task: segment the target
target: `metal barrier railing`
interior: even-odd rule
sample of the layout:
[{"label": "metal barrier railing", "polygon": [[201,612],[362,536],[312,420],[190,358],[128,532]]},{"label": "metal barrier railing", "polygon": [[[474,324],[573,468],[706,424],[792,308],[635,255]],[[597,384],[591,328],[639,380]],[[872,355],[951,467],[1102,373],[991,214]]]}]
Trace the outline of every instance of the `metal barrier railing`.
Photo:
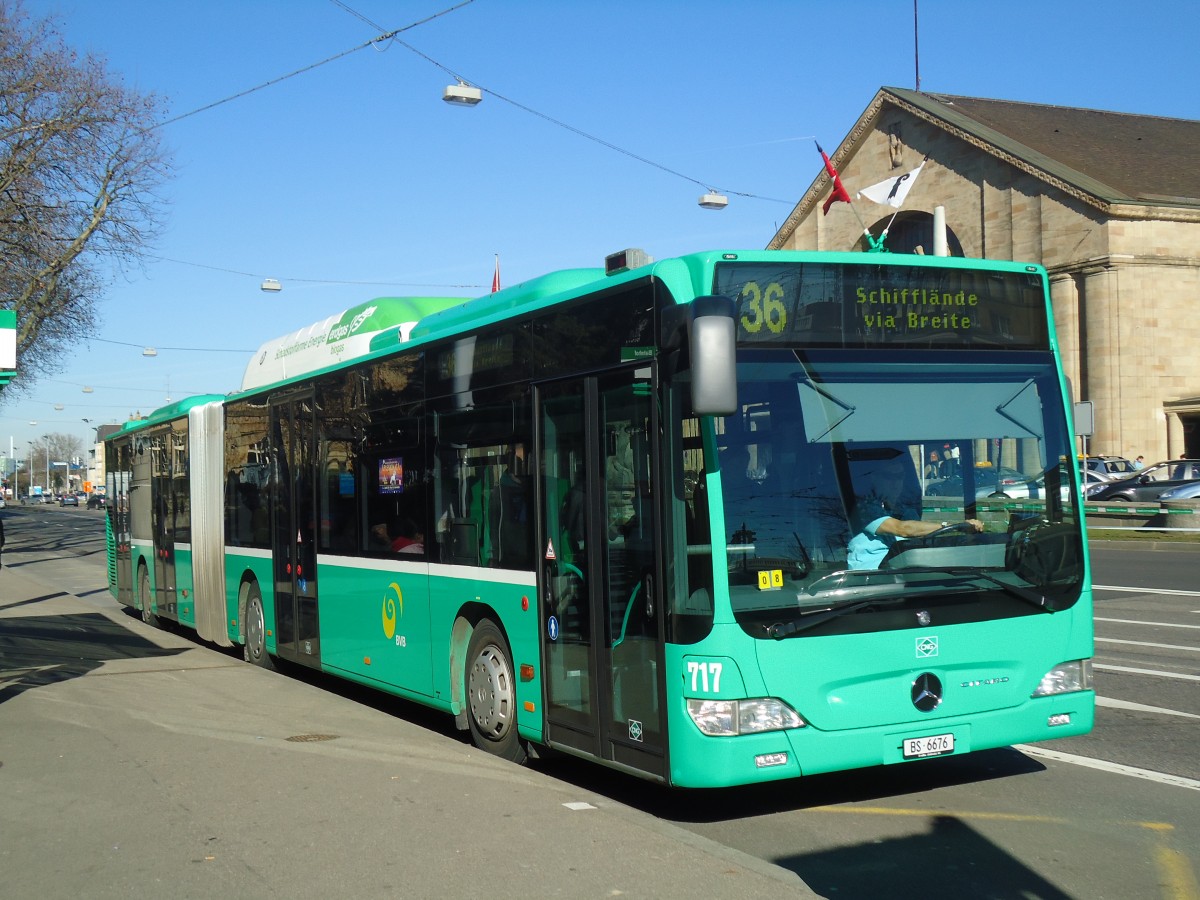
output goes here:
[{"label": "metal barrier railing", "polygon": [[[1169,531],[1173,533],[1200,533],[1200,501],[1184,506],[1166,505],[1159,503],[1147,504],[1127,503],[1115,504],[1100,503],[1084,503],[1085,527],[1089,530],[1120,531]],[[987,512],[1035,512],[1044,508],[1044,501],[1036,499],[987,499]],[[923,510],[927,514],[963,514],[965,510],[961,504],[924,505]],[[1191,521],[1181,521],[1177,524],[1170,524],[1170,517],[1191,517]],[[1137,524],[1122,524],[1134,519],[1144,520]],[[1116,519],[1116,523],[1103,522],[1104,518]],[[1165,516],[1166,521],[1155,521]],[[935,498],[926,498],[927,504]],[[1191,527],[1194,521],[1197,527]]]},{"label": "metal barrier railing", "polygon": [[[1090,504],[1085,504],[1085,527],[1090,530],[1121,531],[1169,531],[1173,533],[1200,533],[1200,527],[1189,527],[1194,522],[1200,523],[1200,505],[1178,506],[1158,504],[1148,505],[1129,504],[1111,505]],[[1088,521],[1089,517],[1095,516],[1110,517],[1119,520],[1137,518],[1147,520],[1137,525],[1110,524],[1106,522]],[[1174,516],[1187,516],[1191,521],[1172,524],[1169,519]]]}]

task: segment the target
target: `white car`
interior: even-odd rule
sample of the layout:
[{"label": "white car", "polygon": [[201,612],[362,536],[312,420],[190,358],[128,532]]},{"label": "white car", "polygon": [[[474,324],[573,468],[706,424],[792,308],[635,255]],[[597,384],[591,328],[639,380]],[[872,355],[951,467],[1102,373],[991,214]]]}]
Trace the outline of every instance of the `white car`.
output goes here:
[{"label": "white car", "polygon": [[[1039,477],[1033,482],[1014,480],[1010,483],[1003,484],[987,493],[982,493],[978,496],[988,496],[996,498],[1024,499],[1033,497],[1037,498],[1044,497],[1045,487],[1044,477]],[[1102,485],[1111,480],[1111,476],[1095,470],[1090,469],[1080,472],[1081,487],[1086,497],[1092,485]],[[1069,487],[1064,484],[1060,489],[1060,497],[1065,501],[1069,494]]]}]

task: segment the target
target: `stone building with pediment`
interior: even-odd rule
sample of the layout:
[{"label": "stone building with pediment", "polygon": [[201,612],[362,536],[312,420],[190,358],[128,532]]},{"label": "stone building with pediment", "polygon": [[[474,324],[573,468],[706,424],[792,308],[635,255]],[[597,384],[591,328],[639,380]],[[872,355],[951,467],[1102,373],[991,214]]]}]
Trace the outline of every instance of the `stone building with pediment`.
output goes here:
[{"label": "stone building with pediment", "polygon": [[837,202],[821,213],[833,185],[814,151],[814,167],[821,172],[768,245],[770,249],[865,250],[867,231],[877,237],[886,227],[885,247],[895,253],[933,252],[933,210],[943,207],[950,255],[1039,262],[1049,271],[1056,336],[1076,400],[1092,401],[1095,433],[1087,442],[1088,453],[1146,457],[1148,462],[1185,455],[1200,459],[1200,308],[1200,229],[1200,121],[1177,119],[919,92],[891,87],[880,89],[831,158],[849,195],[924,165],[899,210],[859,197],[852,204]]}]

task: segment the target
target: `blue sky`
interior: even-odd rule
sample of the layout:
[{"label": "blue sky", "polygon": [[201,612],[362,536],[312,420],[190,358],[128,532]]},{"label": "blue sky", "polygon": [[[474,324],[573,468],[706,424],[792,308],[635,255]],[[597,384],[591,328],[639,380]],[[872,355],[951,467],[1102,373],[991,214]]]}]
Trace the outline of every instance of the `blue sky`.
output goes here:
[{"label": "blue sky", "polygon": [[[832,154],[880,86],[915,87],[912,0],[739,0],[476,0],[399,36],[416,50],[490,92],[475,109],[454,108],[439,99],[450,75],[405,46],[369,47],[161,129],[175,163],[165,232],[142,268],[112,276],[91,341],[71,349],[62,372],[39,381],[25,398],[0,393],[0,455],[52,431],[90,438],[89,426],[124,419],[192,394],[235,390],[254,347],[376,296],[476,296],[489,290],[496,253],[504,286],[559,268],[601,265],[605,253],[636,245],[656,258],[716,247],[762,248],[822,168],[814,137]],[[925,91],[1200,119],[1194,46],[1198,28],[1192,0],[1133,7],[1125,0],[981,3],[971,0],[920,0],[920,77]],[[455,0],[25,0],[31,15],[55,14],[75,49],[97,53],[128,85],[166,96],[172,115],[187,113],[306,67],[455,5]],[[701,210],[696,201],[709,185],[730,195],[726,210]],[[542,117],[562,121],[656,165],[586,139]],[[260,291],[264,277],[285,285],[277,295]]]}]

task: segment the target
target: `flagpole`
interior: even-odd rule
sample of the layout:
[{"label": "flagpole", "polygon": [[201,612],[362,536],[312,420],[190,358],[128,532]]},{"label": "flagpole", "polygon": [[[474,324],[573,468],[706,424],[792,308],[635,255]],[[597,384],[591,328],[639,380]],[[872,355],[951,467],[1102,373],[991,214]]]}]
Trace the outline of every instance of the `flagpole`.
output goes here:
[{"label": "flagpole", "polygon": [[893,214],[879,236],[879,240],[881,248],[891,227],[900,210],[898,209]]},{"label": "flagpole", "polygon": [[[872,251],[877,251],[882,250],[882,234],[878,242],[871,234],[868,227],[851,199],[849,204],[863,230],[863,233]],[[883,233],[886,234],[886,228]]]},{"label": "flagpole", "polygon": [[866,224],[858,210],[853,203],[853,199],[842,183],[836,168],[819,143],[814,140],[815,145],[822,158],[824,166],[833,186],[832,193],[823,206],[823,214],[828,214],[829,206],[834,202],[845,202],[849,204],[863,230],[863,234],[872,253],[882,251],[882,245],[873,238]]},{"label": "flagpole", "polygon": [[918,0],[914,0],[913,5],[914,27],[914,56],[915,78],[915,91],[920,92],[921,86],[920,82],[919,59],[919,38],[918,15]]}]

